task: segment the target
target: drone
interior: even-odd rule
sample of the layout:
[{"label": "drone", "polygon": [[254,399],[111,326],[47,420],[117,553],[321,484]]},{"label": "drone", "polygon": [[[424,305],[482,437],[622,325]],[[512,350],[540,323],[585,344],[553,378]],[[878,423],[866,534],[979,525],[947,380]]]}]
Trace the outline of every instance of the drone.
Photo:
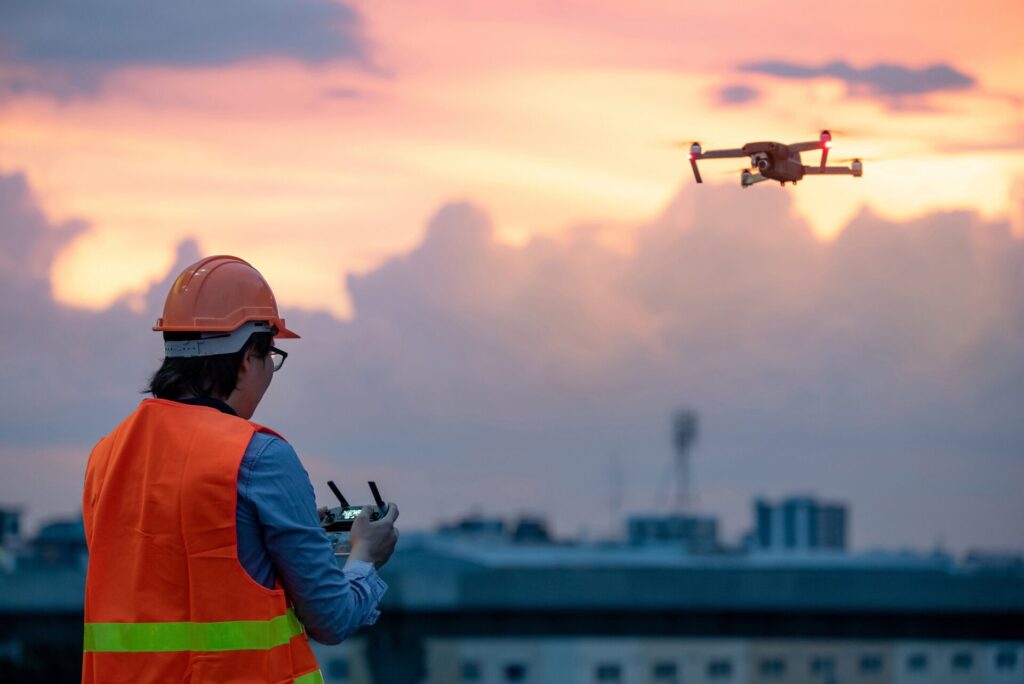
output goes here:
[{"label": "drone", "polygon": [[[856,177],[862,176],[863,166],[860,159],[853,159],[850,166],[827,166],[828,153],[832,146],[832,136],[828,130],[822,130],[818,141],[784,144],[776,142],[755,142],[745,144],[742,148],[734,149],[703,151],[700,143],[694,141],[690,147],[689,160],[697,183],[703,183],[697,164],[697,160],[750,157],[751,167],[741,171],[741,185],[744,189],[765,180],[777,180],[783,187],[788,182],[795,184],[806,175],[850,175]],[[820,164],[815,166],[803,165],[799,153],[820,150],[821,154]],[[756,169],[752,174],[751,169]]]}]

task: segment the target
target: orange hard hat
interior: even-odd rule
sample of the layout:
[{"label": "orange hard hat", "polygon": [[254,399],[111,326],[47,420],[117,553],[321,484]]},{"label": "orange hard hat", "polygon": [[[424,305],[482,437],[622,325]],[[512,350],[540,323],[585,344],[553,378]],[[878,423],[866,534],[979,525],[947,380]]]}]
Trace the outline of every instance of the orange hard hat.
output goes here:
[{"label": "orange hard hat", "polygon": [[251,321],[266,321],[276,328],[275,337],[298,339],[299,335],[288,329],[279,314],[275,298],[267,282],[258,271],[247,262],[234,256],[219,255],[205,258],[189,266],[177,277],[166,299],[163,314],[154,327],[153,331],[176,332],[230,332]]}]

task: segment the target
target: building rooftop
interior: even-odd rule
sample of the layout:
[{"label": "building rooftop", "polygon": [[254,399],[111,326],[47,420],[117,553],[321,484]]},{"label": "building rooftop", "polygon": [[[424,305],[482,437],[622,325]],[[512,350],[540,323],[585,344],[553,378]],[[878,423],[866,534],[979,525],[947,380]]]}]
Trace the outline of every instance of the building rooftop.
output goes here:
[{"label": "building rooftop", "polygon": [[745,611],[905,611],[937,613],[989,611],[1024,615],[1024,572],[1013,568],[1002,572],[977,572],[944,556],[925,557],[896,554],[832,554],[724,556],[689,555],[671,548],[588,545],[519,545],[479,542],[435,535],[411,535],[402,539],[402,549],[381,572],[392,588],[385,596],[385,606],[413,610],[452,610],[477,609],[540,610],[548,609],[665,611],[696,610]]}]

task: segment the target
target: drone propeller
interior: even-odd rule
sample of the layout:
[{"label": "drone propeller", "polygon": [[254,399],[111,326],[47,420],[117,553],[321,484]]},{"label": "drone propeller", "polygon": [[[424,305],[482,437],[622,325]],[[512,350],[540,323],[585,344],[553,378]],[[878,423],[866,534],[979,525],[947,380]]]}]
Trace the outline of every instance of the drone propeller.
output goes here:
[{"label": "drone propeller", "polygon": [[826,126],[817,126],[816,130],[826,130],[830,132],[832,136],[851,137],[860,137],[866,135],[866,132],[860,129],[837,128]]}]

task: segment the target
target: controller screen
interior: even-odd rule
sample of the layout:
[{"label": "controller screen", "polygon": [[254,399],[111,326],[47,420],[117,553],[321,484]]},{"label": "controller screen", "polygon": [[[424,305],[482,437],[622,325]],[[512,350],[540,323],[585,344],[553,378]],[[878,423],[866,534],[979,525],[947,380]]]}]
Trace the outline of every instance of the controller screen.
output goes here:
[{"label": "controller screen", "polygon": [[355,520],[361,512],[362,508],[352,508],[343,510],[342,515],[342,520]]}]

